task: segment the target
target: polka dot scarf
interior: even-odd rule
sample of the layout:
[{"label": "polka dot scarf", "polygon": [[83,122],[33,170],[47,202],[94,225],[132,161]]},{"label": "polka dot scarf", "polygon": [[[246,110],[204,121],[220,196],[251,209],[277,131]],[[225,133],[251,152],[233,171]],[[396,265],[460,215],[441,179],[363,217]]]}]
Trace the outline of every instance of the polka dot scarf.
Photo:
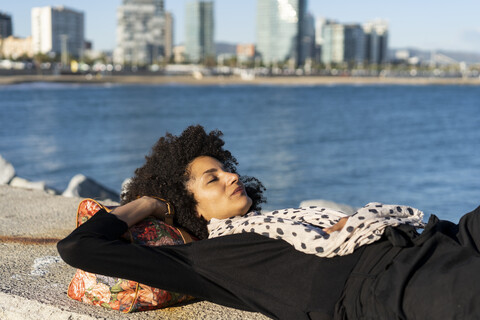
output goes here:
[{"label": "polka dot scarf", "polygon": [[211,219],[208,225],[209,238],[241,233],[256,233],[274,239],[281,239],[293,245],[297,250],[309,254],[314,254],[320,257],[330,257],[346,255],[351,253],[358,247],[375,242],[380,238],[387,226],[397,226],[401,224],[407,224],[417,227],[424,227],[423,218],[423,212],[417,209],[405,206],[395,205],[386,205],[379,203],[369,203],[349,217],[342,230],[328,234],[321,229],[331,227],[343,217],[349,216],[342,212],[327,208],[322,208],[313,206],[300,208],[278,210],[264,213],[256,212],[250,212],[243,216],[232,217],[227,219]]}]

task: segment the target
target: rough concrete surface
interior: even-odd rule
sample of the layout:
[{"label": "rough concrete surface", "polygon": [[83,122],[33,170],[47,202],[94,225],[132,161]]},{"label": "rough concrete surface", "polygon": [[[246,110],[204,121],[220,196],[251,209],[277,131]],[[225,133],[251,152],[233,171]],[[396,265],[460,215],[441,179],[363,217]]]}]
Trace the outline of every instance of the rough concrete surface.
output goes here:
[{"label": "rough concrete surface", "polygon": [[104,319],[220,319],[268,319],[257,313],[251,313],[224,307],[203,301],[190,303],[182,306],[152,311],[127,314],[81,303],[66,296],[67,287],[76,270],[62,261],[58,254],[55,244],[75,227],[75,213],[81,198],[69,198],[47,194],[41,191],[29,190],[0,185],[0,250],[1,264],[0,273],[0,320],[54,319],[77,320]]}]

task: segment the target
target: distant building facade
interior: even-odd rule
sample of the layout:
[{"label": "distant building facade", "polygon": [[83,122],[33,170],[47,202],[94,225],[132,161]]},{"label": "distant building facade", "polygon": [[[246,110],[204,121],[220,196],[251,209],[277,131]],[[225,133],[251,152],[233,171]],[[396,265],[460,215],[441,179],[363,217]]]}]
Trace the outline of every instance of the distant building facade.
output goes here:
[{"label": "distant building facade", "polygon": [[61,6],[57,7],[38,7],[32,8],[31,14],[32,44],[34,53],[53,53],[58,54],[67,53],[77,58],[82,57],[84,48],[84,13]]},{"label": "distant building facade", "polygon": [[345,35],[344,38],[344,55],[343,60],[348,63],[355,64],[360,64],[364,63],[365,59],[365,37],[363,29],[360,24],[347,24],[344,28]]},{"label": "distant building facade", "polygon": [[196,63],[205,61],[208,58],[215,59],[214,26],[214,1],[208,1],[194,0],[196,1],[191,1],[186,4],[185,31],[185,54],[188,61]]},{"label": "distant building facade", "polygon": [[344,35],[344,25],[337,23],[330,23],[323,26],[322,31],[322,40],[323,38],[321,59],[322,63],[326,64],[337,63],[342,63],[344,55]]},{"label": "distant building facade", "polygon": [[114,61],[119,64],[126,65],[142,66],[160,62],[165,59],[166,25],[166,21],[163,0],[123,0],[122,4],[117,10],[117,44],[114,53]]},{"label": "distant building facade", "polygon": [[341,24],[333,22],[323,25],[322,30],[322,39],[321,60],[323,64],[342,63],[348,63],[359,64],[364,62],[365,58],[365,37],[362,26],[358,24]]},{"label": "distant building facade", "polygon": [[174,35],[174,22],[172,14],[173,13],[167,12],[165,14],[165,57],[168,63],[173,57]]},{"label": "distant building facade", "polygon": [[6,38],[0,38],[0,56],[7,58],[11,58],[16,59],[20,57],[25,56],[31,58],[33,57],[32,38],[31,36],[26,38],[21,38],[10,36]]},{"label": "distant building facade", "polygon": [[314,16],[310,13],[306,13],[303,23],[303,29],[301,41],[301,47],[302,45],[301,52],[302,56],[299,60],[304,62],[302,64],[313,60],[316,54],[316,48],[315,44],[316,38],[315,31],[316,33],[315,26],[315,20]]},{"label": "distant building facade", "polygon": [[256,48],[264,64],[268,65],[278,63],[282,63],[287,61],[291,62],[295,65],[303,65],[305,58],[309,55],[305,52],[304,37],[307,34],[305,28],[311,24],[305,23],[307,0],[257,0],[257,23]]},{"label": "distant building facade", "polygon": [[177,46],[174,46],[173,49],[173,57],[174,63],[181,64],[179,63],[183,63],[186,61],[185,56],[185,46],[181,45]]},{"label": "distant building facade", "polygon": [[255,57],[255,45],[253,44],[237,44],[236,49],[236,55],[239,62],[242,62],[253,61]]},{"label": "distant building facade", "polygon": [[5,13],[0,12],[0,38],[6,38],[12,35],[13,34],[12,19],[11,15],[9,15]]},{"label": "distant building facade", "polygon": [[335,21],[321,17],[315,20],[315,58],[314,60],[318,63],[322,62],[322,54],[324,42],[324,35],[323,30],[325,26],[331,24],[335,23]]},{"label": "distant building facade", "polygon": [[367,62],[371,64],[381,64],[387,62],[388,56],[388,25],[386,21],[380,20],[375,20],[375,21],[364,23],[363,28],[365,35],[365,57]]}]

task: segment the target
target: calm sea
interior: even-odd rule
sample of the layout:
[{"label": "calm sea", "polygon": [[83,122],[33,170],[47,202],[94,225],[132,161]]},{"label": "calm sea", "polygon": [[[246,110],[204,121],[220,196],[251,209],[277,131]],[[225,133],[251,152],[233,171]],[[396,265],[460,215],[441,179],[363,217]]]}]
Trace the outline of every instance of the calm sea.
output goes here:
[{"label": "calm sea", "polygon": [[226,145],[239,160],[241,173],[258,177],[267,186],[268,209],[298,206],[302,200],[322,198],[359,207],[370,201],[411,205],[425,211],[456,221],[460,215],[473,209],[480,203],[480,88],[473,86],[392,86],[385,85],[283,86],[92,85],[74,85],[36,83],[0,87],[0,154],[14,165],[18,176],[33,180],[41,180],[61,191],[75,174],[82,173],[95,179],[110,188],[119,191],[122,181],[131,175],[136,167],[141,166],[152,144],[167,131],[178,135],[187,125],[199,123],[209,130],[218,128],[223,131]]}]

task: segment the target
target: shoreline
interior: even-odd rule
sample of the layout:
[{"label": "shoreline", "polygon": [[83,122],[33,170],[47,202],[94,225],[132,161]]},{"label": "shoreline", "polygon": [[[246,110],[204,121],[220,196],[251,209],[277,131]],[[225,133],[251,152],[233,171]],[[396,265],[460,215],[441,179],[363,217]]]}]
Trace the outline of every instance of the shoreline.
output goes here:
[{"label": "shoreline", "polygon": [[200,85],[284,85],[288,86],[339,85],[480,85],[480,78],[437,78],[415,77],[408,78],[370,77],[317,76],[304,76],[298,77],[294,76],[260,77],[250,80],[245,80],[235,76],[208,76],[198,79],[191,76],[168,76],[146,75],[121,75],[105,76],[89,78],[83,75],[9,75],[7,76],[0,76],[0,86],[39,82],[81,84],[105,84],[109,83],[122,84],[166,85],[171,84]]}]

